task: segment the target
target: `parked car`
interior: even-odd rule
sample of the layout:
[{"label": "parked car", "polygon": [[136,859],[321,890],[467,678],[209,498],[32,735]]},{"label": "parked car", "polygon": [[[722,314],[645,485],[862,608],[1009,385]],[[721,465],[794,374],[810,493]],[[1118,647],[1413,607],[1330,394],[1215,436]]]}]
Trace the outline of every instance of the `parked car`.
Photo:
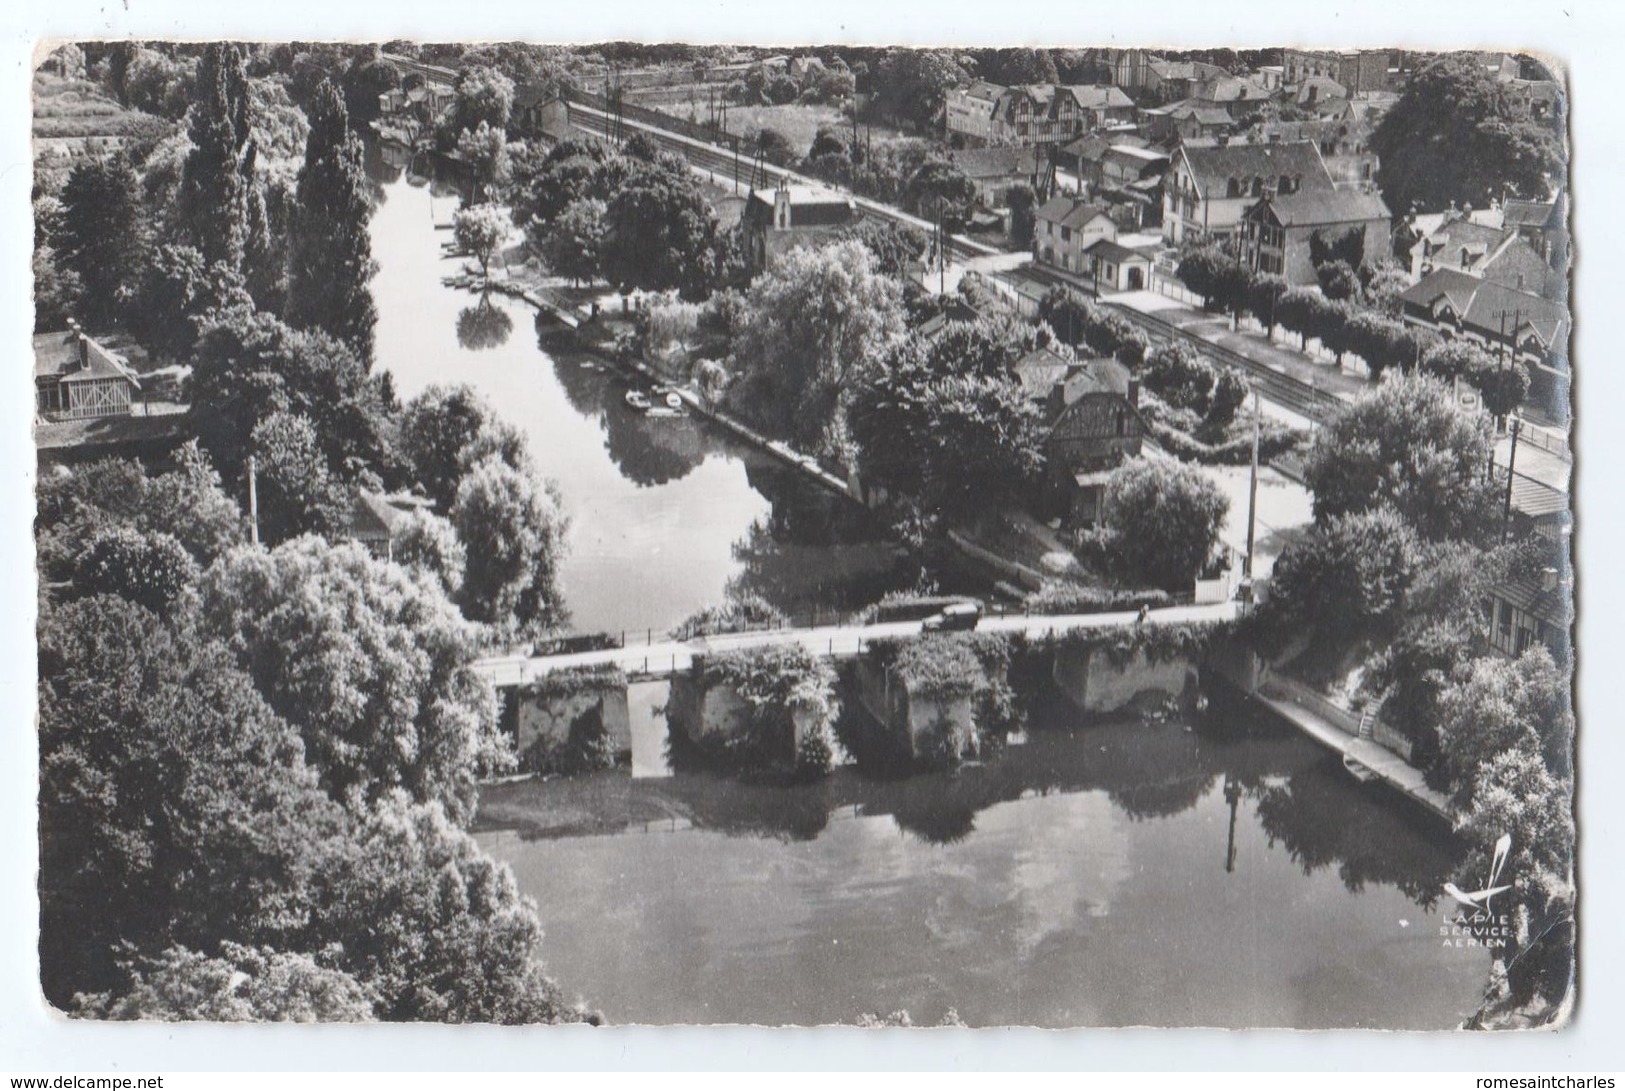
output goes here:
[{"label": "parked car", "polygon": [[957,603],[946,606],[938,613],[922,621],[922,632],[957,631],[965,631],[974,630],[978,625],[982,612],[980,605],[973,603]]}]

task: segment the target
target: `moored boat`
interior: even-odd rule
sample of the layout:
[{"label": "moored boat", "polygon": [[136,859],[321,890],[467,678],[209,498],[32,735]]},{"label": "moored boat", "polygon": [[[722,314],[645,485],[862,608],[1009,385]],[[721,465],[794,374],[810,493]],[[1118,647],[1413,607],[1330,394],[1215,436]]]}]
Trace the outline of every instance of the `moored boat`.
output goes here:
[{"label": "moored boat", "polygon": [[625,396],[625,404],[629,407],[641,411],[648,411],[652,405],[651,399],[641,391],[635,390],[629,390]]}]

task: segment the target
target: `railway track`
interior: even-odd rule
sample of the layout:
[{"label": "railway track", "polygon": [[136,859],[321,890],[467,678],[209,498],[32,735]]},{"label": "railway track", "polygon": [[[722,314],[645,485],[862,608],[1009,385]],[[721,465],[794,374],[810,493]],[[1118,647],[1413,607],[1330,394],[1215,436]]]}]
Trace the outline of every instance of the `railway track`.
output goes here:
[{"label": "railway track", "polygon": [[[1217,362],[1238,368],[1254,382],[1263,398],[1308,419],[1321,422],[1347,402],[1336,394],[1313,386],[1234,350],[1208,341],[1157,316],[1101,299],[1100,304],[1110,308],[1144,331],[1153,344],[1163,344],[1180,339],[1203,355]],[[1058,276],[1050,276],[1035,266],[1026,268],[1027,275],[1045,284],[1077,289],[1077,285]]]}]

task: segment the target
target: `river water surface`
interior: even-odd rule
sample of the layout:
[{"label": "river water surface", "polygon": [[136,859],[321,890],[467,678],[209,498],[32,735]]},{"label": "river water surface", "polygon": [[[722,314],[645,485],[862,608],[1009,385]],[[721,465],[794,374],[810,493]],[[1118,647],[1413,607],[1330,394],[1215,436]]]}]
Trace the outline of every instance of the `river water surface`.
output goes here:
[{"label": "river water surface", "polygon": [[[879,781],[846,767],[814,787],[759,786],[666,767],[662,683],[634,686],[634,772],[487,788],[478,837],[539,904],[549,968],[565,989],[617,1022],[832,1023],[903,1009],[925,1024],[953,1009],[971,1025],[1109,1026],[1140,1025],[1450,1028],[1477,1009],[1489,966],[1485,952],[1442,947],[1440,893],[1457,851],[1436,823],[1377,787],[1355,785],[1335,760],[1304,739],[1234,712],[1208,723],[1090,723],[1059,704],[1037,715],[1026,744],[962,772]],[[440,253],[455,201],[373,158],[382,199],[372,221],[378,357],[406,398],[432,383],[469,382],[526,434],[540,470],[556,481],[573,523],[560,586],[579,630],[660,629],[742,587],[791,609],[852,607],[907,579],[885,539],[849,510],[695,421],[650,421],[627,412],[612,376],[541,349],[529,309],[496,297],[483,304],[440,281],[461,266]]]},{"label": "river water surface", "polygon": [[376,359],[392,374],[397,392],[406,400],[432,384],[469,383],[525,434],[540,472],[556,482],[571,520],[568,551],[558,579],[575,628],[583,632],[658,631],[723,598],[728,588],[757,592],[788,611],[852,609],[910,579],[880,527],[846,502],[804,483],[774,461],[742,447],[702,419],[646,419],[624,406],[625,386],[586,357],[544,352],[532,308],[497,294],[484,299],[444,285],[441,278],[461,271],[464,263],[441,253],[451,231],[434,227],[451,221],[457,196],[389,165],[376,147],[369,161],[381,198],[371,221],[372,249],[380,268],[373,285],[377,308]]}]

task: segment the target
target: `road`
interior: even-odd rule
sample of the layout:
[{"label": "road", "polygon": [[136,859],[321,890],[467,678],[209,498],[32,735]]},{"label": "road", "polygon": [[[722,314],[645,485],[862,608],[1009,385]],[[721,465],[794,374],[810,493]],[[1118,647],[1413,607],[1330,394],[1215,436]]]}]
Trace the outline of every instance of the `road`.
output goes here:
[{"label": "road", "polygon": [[[719,635],[686,641],[665,640],[639,646],[540,657],[496,656],[475,661],[473,668],[498,688],[520,685],[555,670],[577,667],[616,666],[629,674],[664,675],[689,669],[697,656],[773,646],[799,645],[819,655],[856,656],[872,641],[920,635],[923,626],[918,620],[865,625],[772,630]],[[1076,615],[983,617],[978,632],[1023,633],[1035,637],[1080,630],[1134,626],[1136,614],[1130,611]],[[1209,605],[1169,607],[1151,611],[1145,625],[1166,625],[1233,620],[1238,614],[1238,603],[1228,602]]]}]

